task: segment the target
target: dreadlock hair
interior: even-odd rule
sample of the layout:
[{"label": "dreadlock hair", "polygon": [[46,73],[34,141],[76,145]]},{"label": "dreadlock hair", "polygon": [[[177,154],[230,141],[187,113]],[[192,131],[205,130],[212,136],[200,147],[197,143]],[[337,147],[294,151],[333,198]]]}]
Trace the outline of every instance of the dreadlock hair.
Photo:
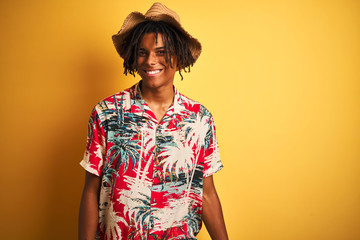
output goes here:
[{"label": "dreadlock hair", "polygon": [[189,46],[188,36],[187,36],[175,27],[163,21],[155,21],[149,20],[140,23],[132,29],[129,33],[125,38],[122,44],[122,48],[124,51],[124,64],[123,62],[125,76],[128,73],[135,76],[137,60],[138,56],[138,50],[142,39],[145,34],[151,33],[155,33],[156,40],[157,42],[158,34],[161,34],[163,39],[164,45],[166,52],[165,58],[166,62],[170,62],[170,66],[173,68],[171,58],[174,54],[177,58],[177,67],[182,81],[183,77],[181,73],[182,68],[186,72],[190,72],[190,67],[194,65],[195,60],[192,55]]}]

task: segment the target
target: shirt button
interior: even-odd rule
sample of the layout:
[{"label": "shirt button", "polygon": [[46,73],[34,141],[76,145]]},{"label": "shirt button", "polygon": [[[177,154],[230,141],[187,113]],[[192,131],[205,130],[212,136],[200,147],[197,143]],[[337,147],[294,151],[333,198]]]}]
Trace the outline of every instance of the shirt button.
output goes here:
[{"label": "shirt button", "polygon": [[157,200],[153,199],[153,203],[157,202],[155,201]]}]

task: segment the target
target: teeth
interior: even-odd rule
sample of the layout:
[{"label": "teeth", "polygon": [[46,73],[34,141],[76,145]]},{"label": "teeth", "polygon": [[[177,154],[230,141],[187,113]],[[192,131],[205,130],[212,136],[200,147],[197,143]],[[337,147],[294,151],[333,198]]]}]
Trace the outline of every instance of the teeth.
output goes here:
[{"label": "teeth", "polygon": [[146,70],[146,73],[151,74],[155,74],[160,72],[160,70],[156,70],[150,71]]}]

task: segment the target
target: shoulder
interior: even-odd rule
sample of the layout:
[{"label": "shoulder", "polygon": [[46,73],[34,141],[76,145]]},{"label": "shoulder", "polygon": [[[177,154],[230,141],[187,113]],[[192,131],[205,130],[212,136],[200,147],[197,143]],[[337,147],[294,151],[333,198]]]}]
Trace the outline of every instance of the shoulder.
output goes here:
[{"label": "shoulder", "polygon": [[101,122],[103,122],[112,118],[116,116],[117,112],[122,110],[128,108],[130,104],[131,96],[133,89],[133,87],[132,87],[119,92],[118,92],[107,97],[98,102],[94,107],[92,111],[92,117],[98,118]]},{"label": "shoulder", "polygon": [[212,118],[212,114],[211,113],[204,105],[199,102],[188,97],[180,93],[179,94],[179,100],[180,98],[179,104],[187,111],[200,116],[203,117],[208,117]]},{"label": "shoulder", "polygon": [[120,106],[123,106],[127,104],[127,102],[130,102],[132,91],[132,87],[116,93],[115,93],[105,98],[100,101],[95,105],[94,110],[101,112],[111,110],[118,110]]}]

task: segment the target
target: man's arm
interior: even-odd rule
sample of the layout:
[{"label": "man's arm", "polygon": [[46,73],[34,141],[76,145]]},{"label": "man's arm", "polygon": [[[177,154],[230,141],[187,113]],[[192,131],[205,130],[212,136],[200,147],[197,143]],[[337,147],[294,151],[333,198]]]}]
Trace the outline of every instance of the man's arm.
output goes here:
[{"label": "man's arm", "polygon": [[203,216],[203,220],[208,231],[210,235],[213,240],[228,240],[228,237],[226,229],[220,201],[217,194],[214,184],[212,175],[203,179]]},{"label": "man's arm", "polygon": [[97,176],[86,171],[85,184],[82,196],[80,207],[79,215],[78,236],[79,240],[91,240],[95,239],[96,230],[98,225],[98,213],[99,193],[101,178]]}]

